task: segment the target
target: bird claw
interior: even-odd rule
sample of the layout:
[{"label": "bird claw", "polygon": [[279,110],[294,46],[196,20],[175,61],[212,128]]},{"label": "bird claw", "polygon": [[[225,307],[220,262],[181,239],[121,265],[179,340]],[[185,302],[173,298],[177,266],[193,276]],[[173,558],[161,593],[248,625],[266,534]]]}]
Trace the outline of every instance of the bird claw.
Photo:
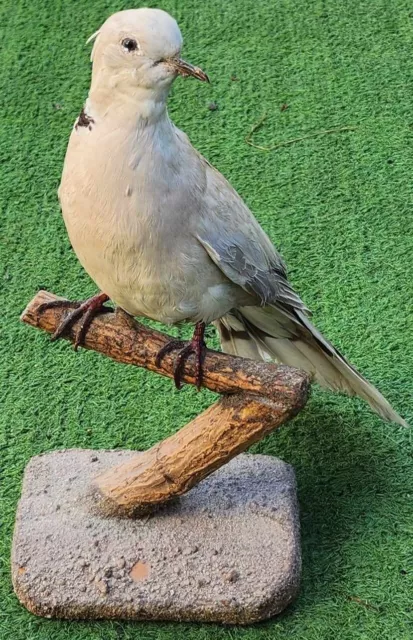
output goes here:
[{"label": "bird claw", "polygon": [[179,391],[182,387],[182,378],[186,362],[193,353],[195,356],[195,384],[198,391],[200,391],[202,384],[202,378],[203,374],[202,367],[206,349],[206,345],[204,339],[205,323],[197,323],[193,337],[190,342],[184,342],[177,340],[172,340],[167,343],[161,348],[156,357],[155,364],[159,367],[164,356],[174,351],[179,349],[174,368],[174,378],[175,386]]},{"label": "bird claw", "polygon": [[74,346],[76,352],[79,346],[83,346],[87,332],[94,318],[98,313],[112,311],[103,304],[110,298],[105,294],[101,293],[94,296],[83,302],[78,301],[58,300],[40,304],[36,311],[40,314],[49,309],[54,308],[72,309],[62,321],[52,335],[50,340],[54,341],[63,336],[75,323],[80,318],[82,319],[75,335]]}]

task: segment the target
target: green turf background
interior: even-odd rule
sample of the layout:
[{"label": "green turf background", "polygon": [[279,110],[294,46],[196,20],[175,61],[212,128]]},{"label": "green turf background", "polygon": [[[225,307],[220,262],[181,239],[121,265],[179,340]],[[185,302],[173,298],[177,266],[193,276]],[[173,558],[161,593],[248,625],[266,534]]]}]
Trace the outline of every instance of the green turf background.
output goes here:
[{"label": "green turf background", "polygon": [[[11,591],[9,556],[15,510],[24,466],[33,454],[65,447],[129,447],[144,449],[176,430],[212,402],[212,394],[187,388],[178,394],[168,380],[116,364],[88,351],[75,354],[66,342],[51,345],[47,336],[19,323],[19,314],[40,286],[71,298],[83,298],[96,290],[69,247],[56,196],[68,135],[88,91],[90,47],[84,42],[110,13],[131,6],[120,0],[3,1],[0,10],[1,182],[1,251],[0,568],[0,637],[16,640],[111,639],[195,640],[224,639],[365,640],[406,640],[413,637],[413,466],[412,432],[380,421],[362,402],[315,390],[307,408],[293,423],[269,437],[254,450],[282,457],[296,467],[301,507],[304,580],[298,601],[276,620],[247,629],[181,624],[69,623],[37,619],[22,608]],[[314,313],[316,323],[380,388],[407,419],[412,421],[413,363],[413,216],[413,107],[413,5],[406,0],[165,0],[161,5],[178,19],[186,41],[185,55],[210,73],[211,87],[189,80],[176,82],[170,102],[171,115],[199,149],[235,184],[288,262],[292,281]],[[258,145],[271,144],[333,127],[355,125],[357,131],[316,137],[269,153],[249,147],[244,140],[251,126],[265,113],[269,116],[254,138]],[[207,109],[213,100],[219,110]]]}]

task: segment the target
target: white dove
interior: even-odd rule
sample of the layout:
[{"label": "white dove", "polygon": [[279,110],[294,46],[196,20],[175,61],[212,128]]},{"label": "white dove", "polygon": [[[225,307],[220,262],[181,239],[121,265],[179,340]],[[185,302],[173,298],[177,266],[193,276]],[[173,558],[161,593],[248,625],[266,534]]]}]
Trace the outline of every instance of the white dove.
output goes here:
[{"label": "white dove", "polygon": [[[66,303],[75,307],[55,333],[55,339],[80,317],[76,346],[81,343],[94,315],[108,298],[132,316],[143,316],[168,324],[196,322],[193,340],[181,346],[175,371],[175,381],[178,387],[186,359],[192,352],[196,355],[198,389],[201,384],[205,325],[212,322],[218,327],[223,351],[258,360],[272,359],[308,371],[322,386],[362,397],[384,419],[407,425],[386,400],[327,340],[310,322],[307,309],[288,281],[284,263],[269,239],[240,197],[222,175],[194,149],[187,136],[171,122],[167,109],[168,92],[177,76],[193,76],[204,81],[209,80],[204,72],[181,59],[182,38],[177,22],[162,10],[141,8],[113,14],[94,35],[92,80],[88,98],[70,136],[59,193],[63,216],[72,245],[82,265],[102,292],[83,303]],[[159,354],[159,361],[167,350],[178,347],[172,343]]]}]

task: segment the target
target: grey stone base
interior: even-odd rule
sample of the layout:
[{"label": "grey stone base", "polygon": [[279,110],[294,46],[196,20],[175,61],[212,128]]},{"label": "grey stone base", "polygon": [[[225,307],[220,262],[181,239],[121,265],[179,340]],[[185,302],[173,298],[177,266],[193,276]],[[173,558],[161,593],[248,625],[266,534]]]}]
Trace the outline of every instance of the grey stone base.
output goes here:
[{"label": "grey stone base", "polygon": [[293,468],[280,460],[262,455],[240,455],[181,498],[165,506],[153,515],[138,519],[105,518],[96,514],[88,494],[90,480],[104,470],[130,458],[136,452],[116,451],[65,450],[34,457],[27,466],[17,515],[12,552],[12,574],[15,591],[22,604],[36,615],[70,619],[114,618],[148,620],[209,621],[233,624],[246,624],[267,618],[281,612],[296,596],[299,586],[301,565],[297,500]]}]

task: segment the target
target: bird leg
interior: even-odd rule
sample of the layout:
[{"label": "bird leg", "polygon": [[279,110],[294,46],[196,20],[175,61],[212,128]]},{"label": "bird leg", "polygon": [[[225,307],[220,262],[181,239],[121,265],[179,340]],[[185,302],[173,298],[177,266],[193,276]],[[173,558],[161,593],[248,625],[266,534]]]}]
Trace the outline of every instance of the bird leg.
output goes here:
[{"label": "bird leg", "polygon": [[109,297],[105,293],[100,293],[82,302],[78,301],[58,300],[42,304],[37,309],[38,313],[42,313],[48,309],[58,307],[72,309],[58,326],[51,338],[53,341],[61,337],[66,331],[70,329],[77,320],[81,319],[79,326],[77,330],[74,345],[75,350],[84,343],[84,339],[93,319],[98,313],[112,311],[109,308],[104,306],[104,302],[108,301]]},{"label": "bird leg", "polygon": [[206,326],[204,322],[196,323],[192,339],[187,343],[177,340],[172,340],[162,347],[158,353],[156,359],[156,365],[159,367],[164,356],[174,350],[180,349],[176,362],[174,370],[174,381],[177,389],[181,389],[182,385],[181,380],[185,365],[190,355],[195,354],[195,383],[199,392],[202,382],[202,366],[205,353],[206,345],[204,341],[204,335]]}]

